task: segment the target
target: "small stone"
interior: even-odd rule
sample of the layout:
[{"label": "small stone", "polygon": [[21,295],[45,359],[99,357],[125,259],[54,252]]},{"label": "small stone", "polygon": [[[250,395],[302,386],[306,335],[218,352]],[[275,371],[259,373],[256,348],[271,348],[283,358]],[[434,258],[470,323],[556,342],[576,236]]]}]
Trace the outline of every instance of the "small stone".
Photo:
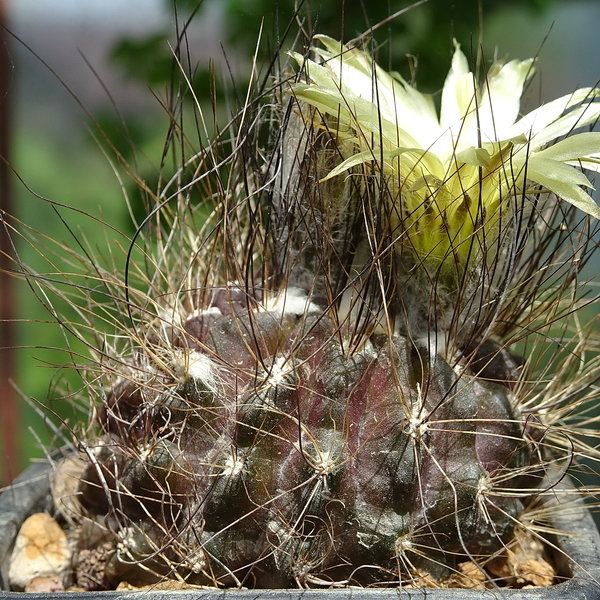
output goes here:
[{"label": "small stone", "polygon": [[126,581],[122,581],[117,585],[116,590],[117,591],[136,591],[140,589],[140,587],[139,586],[135,586]]},{"label": "small stone", "polygon": [[70,523],[80,520],[82,513],[81,505],[78,498],[79,488],[83,474],[88,466],[87,462],[77,455],[72,455],[63,459],[56,464],[54,470],[54,474],[51,480],[51,486],[54,505],[63,517]]},{"label": "small stone", "polygon": [[75,578],[77,585],[87,591],[92,590],[99,590],[106,589],[108,585],[105,572],[106,564],[109,558],[114,551],[114,545],[110,542],[105,542],[92,549],[84,549],[80,550],[75,569]]},{"label": "small stone", "polygon": [[542,559],[537,560],[529,559],[522,563],[519,573],[518,582],[523,584],[523,588],[527,585],[531,585],[535,587],[547,587],[553,585],[555,577],[554,570],[548,562]]},{"label": "small stone", "polygon": [[178,581],[170,580],[166,580],[153,584],[140,586],[136,586],[126,581],[122,581],[116,588],[117,591],[165,591],[180,590],[203,589],[210,589],[214,590],[216,588],[209,588],[202,586],[197,586]]},{"label": "small stone", "polygon": [[451,588],[474,589],[485,589],[488,578],[485,573],[474,563],[470,561],[459,563],[458,570],[449,577],[444,583],[444,585]]},{"label": "small stone", "polygon": [[524,528],[517,528],[513,542],[511,546],[504,555],[489,562],[486,567],[494,578],[503,580],[508,586],[520,589],[524,589],[532,587],[547,587],[555,584],[556,572],[554,566],[545,559],[545,547],[532,533]]},{"label": "small stone", "polygon": [[65,591],[62,578],[57,575],[51,575],[53,576],[36,577],[29,582],[25,587],[24,591],[28,593],[38,593],[43,594],[63,592]]},{"label": "small stone", "polygon": [[45,513],[37,513],[25,520],[16,539],[9,566],[9,579],[13,590],[22,591],[36,578],[51,578],[55,577],[62,581],[70,562],[70,554],[66,535],[56,521]]}]

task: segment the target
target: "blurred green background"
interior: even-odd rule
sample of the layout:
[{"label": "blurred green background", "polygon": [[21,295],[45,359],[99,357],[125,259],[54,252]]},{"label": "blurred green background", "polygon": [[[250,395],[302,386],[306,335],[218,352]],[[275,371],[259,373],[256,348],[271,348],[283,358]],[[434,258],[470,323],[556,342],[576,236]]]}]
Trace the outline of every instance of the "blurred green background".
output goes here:
[{"label": "blurred green background", "polygon": [[[16,218],[48,238],[74,244],[75,238],[84,239],[102,255],[115,232],[101,228],[96,218],[129,235],[133,232],[121,185],[97,141],[99,136],[88,115],[92,115],[115,146],[150,186],[155,184],[168,121],[157,97],[164,97],[172,75],[173,61],[168,42],[174,40],[174,23],[197,11],[188,31],[190,61],[195,64],[194,89],[210,114],[210,69],[225,81],[236,80],[242,91],[251,69],[252,56],[262,27],[259,61],[268,61],[277,47],[291,47],[296,26],[287,40],[282,38],[295,10],[293,0],[208,0],[198,7],[195,0],[7,0],[8,26],[29,48],[12,38],[9,43],[13,64],[11,92],[11,163],[23,183],[13,179],[13,211]],[[496,57],[525,58],[539,54],[539,76],[526,95],[525,109],[565,94],[578,87],[595,85],[600,74],[600,38],[597,34],[600,12],[598,0],[447,1],[429,0],[379,27],[376,33],[381,64],[392,67],[410,79],[415,72],[419,90],[439,92],[450,63],[454,36],[468,53],[482,40],[486,60]],[[68,369],[58,372],[56,366],[72,362],[65,349],[66,340],[26,282],[17,281],[17,367],[14,379],[24,397],[35,399],[29,404],[19,399],[19,457],[17,463],[3,469],[13,475],[41,452],[40,445],[51,444],[52,434],[35,405],[46,405],[71,421],[81,419],[61,397],[67,388],[76,394],[77,380]],[[405,2],[346,2],[325,0],[305,2],[300,11],[321,32],[348,40],[410,4]],[[18,243],[19,258],[35,270],[52,270],[44,261],[38,244],[33,247]],[[144,209],[134,183],[125,179],[123,185],[141,215]],[[52,257],[57,270],[70,268],[68,257]],[[218,92],[223,104],[232,87],[222,83]],[[48,200],[61,205],[57,210]]]}]

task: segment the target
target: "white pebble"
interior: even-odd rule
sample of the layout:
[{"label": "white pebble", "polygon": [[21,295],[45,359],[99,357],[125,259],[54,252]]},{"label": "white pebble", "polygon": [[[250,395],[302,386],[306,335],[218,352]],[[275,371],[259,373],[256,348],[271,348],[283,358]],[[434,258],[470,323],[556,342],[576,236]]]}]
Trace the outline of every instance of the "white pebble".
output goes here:
[{"label": "white pebble", "polygon": [[37,513],[25,520],[16,539],[9,566],[9,579],[13,590],[22,591],[33,579],[41,577],[59,577],[62,581],[70,562],[70,554],[66,535],[56,521],[45,513]]}]

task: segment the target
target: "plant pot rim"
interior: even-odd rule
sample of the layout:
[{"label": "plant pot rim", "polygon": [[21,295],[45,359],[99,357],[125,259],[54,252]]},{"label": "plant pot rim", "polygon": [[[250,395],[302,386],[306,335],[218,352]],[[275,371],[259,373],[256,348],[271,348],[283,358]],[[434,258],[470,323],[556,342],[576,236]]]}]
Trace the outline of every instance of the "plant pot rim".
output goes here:
[{"label": "plant pot rim", "polygon": [[98,598],[139,600],[140,594],[152,600],[324,600],[324,596],[329,600],[395,600],[399,598],[410,600],[473,600],[477,598],[509,598],[513,600],[579,600],[600,600],[600,534],[588,509],[580,497],[575,501],[581,511],[563,511],[553,518],[553,524],[557,531],[570,532],[571,535],[557,535],[558,545],[568,558],[568,567],[573,574],[572,578],[564,582],[544,588],[515,589],[503,588],[494,589],[422,588],[409,589],[401,588],[370,589],[366,588],[320,589],[284,589],[204,590],[200,589],[174,590],[63,592],[50,594],[14,592],[6,591],[8,563],[13,544],[22,522],[32,513],[52,509],[49,475],[53,469],[49,460],[42,460],[31,465],[0,496],[0,599],[55,600],[67,599],[72,600]]}]

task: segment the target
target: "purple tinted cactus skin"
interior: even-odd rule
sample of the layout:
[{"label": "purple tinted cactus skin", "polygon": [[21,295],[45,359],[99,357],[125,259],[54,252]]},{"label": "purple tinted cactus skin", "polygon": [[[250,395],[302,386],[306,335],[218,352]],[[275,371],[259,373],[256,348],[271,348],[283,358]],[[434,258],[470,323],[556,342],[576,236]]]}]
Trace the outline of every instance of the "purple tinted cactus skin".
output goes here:
[{"label": "purple tinted cactus skin", "polygon": [[[302,316],[279,311],[250,312],[247,308],[216,319],[206,328],[204,340],[189,340],[189,332],[204,330],[201,315],[189,320],[179,344],[192,346],[211,360],[215,380],[165,384],[164,373],[159,387],[124,384],[116,387],[103,417],[104,445],[96,455],[111,497],[105,499],[95,466],[89,467],[82,490],[85,505],[91,514],[107,512],[122,523],[125,515],[144,532],[130,550],[131,556],[161,573],[154,551],[160,547],[192,582],[284,588],[313,576],[363,584],[409,576],[417,568],[440,578],[459,561],[497,552],[513,533],[514,520],[523,508],[521,498],[493,492],[515,486],[514,477],[506,476],[507,470],[518,472],[531,461],[521,423],[510,402],[508,385],[474,378],[467,370],[457,374],[444,359],[400,336],[379,336],[353,356],[345,353],[333,323],[319,310]],[[202,566],[191,574],[176,546],[192,543],[202,552]],[[145,417],[132,420],[133,412]]]},{"label": "purple tinted cactus skin", "polygon": [[[372,154],[334,176],[328,176],[378,132],[359,133],[361,123],[344,122],[335,111],[312,107],[293,97],[277,100],[274,116],[281,124],[265,168],[251,169],[244,154],[264,155],[252,146],[233,155],[227,190],[221,190],[210,222],[177,240],[158,226],[158,238],[170,241],[164,247],[182,262],[143,300],[135,330],[153,332],[128,346],[127,374],[112,384],[100,415],[101,436],[81,487],[81,499],[91,518],[109,529],[119,542],[110,569],[116,581],[126,564],[128,580],[176,577],[200,585],[268,588],[419,583],[421,577],[439,584],[465,560],[481,566],[509,546],[518,522],[544,475],[570,451],[552,456],[554,441],[541,443],[556,422],[538,410],[535,366],[512,355],[510,344],[549,331],[536,323],[563,301],[578,274],[568,269],[566,282],[544,273],[571,261],[580,246],[565,226],[574,253],[549,250],[562,245],[550,224],[566,216],[558,204],[530,230],[544,193],[509,180],[515,174],[500,143],[500,171],[466,190],[458,186],[466,172],[481,178],[482,168],[470,163],[449,167],[445,182],[418,166],[406,172],[405,152],[389,157],[375,145]],[[460,209],[448,220],[453,202],[476,209],[470,221]],[[293,84],[274,93],[291,90],[312,100],[307,88]],[[187,216],[174,213],[172,222],[187,224]],[[543,293],[553,285],[559,290],[555,299]],[[148,315],[145,306],[154,303],[158,310]]]}]

